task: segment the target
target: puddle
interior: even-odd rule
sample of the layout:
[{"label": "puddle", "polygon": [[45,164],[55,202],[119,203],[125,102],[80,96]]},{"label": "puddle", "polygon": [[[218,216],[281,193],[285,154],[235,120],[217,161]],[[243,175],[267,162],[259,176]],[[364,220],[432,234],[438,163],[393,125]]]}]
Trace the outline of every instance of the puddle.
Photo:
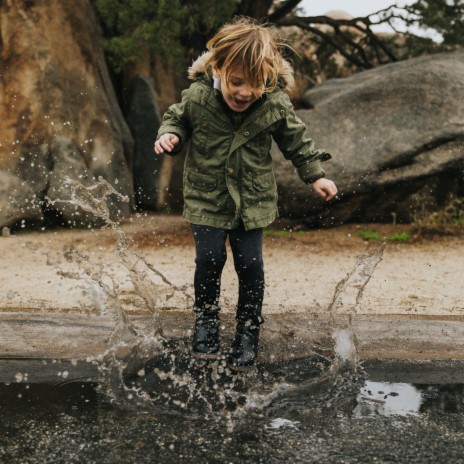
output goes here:
[{"label": "puddle", "polygon": [[[376,415],[387,416],[402,416],[426,414],[431,412],[436,413],[457,413],[464,412],[464,374],[462,361],[441,360],[437,361],[408,362],[374,361],[366,362],[365,367],[371,380],[366,380],[357,397],[357,405],[353,412],[354,416],[360,418]],[[401,378],[407,381],[399,382]]]},{"label": "puddle", "polygon": [[[327,368],[318,358],[264,366],[242,378],[219,372],[220,364],[199,363],[195,368],[177,352],[175,360],[161,357],[146,364],[137,377],[126,378],[126,386],[142,388],[150,394],[150,402],[122,408],[108,401],[95,382],[96,366],[91,363],[35,360],[28,367],[24,361],[2,360],[2,382],[0,386],[0,462],[228,462],[319,462],[372,462],[375,455],[377,462],[462,462],[464,410],[464,383],[447,383],[453,372],[462,371],[462,363],[450,362],[437,366],[413,363],[398,364],[374,362],[366,363],[365,378],[346,373],[325,381],[317,381]],[[390,381],[402,372],[418,379],[421,383]],[[189,372],[189,383],[182,385],[177,377],[180,371]],[[205,403],[217,401],[218,408],[205,408]],[[428,370],[432,380],[440,379],[440,383],[426,383]],[[412,442],[415,455],[407,454]],[[22,371],[13,372],[22,362]]]},{"label": "puddle", "polygon": [[[344,413],[357,418],[375,415],[391,416],[412,414],[417,415],[433,411],[448,413],[458,413],[464,410],[464,361],[409,362],[368,361],[364,363],[362,374],[357,375],[350,373],[332,377],[330,363],[324,358],[315,356],[310,358],[260,365],[249,374],[235,374],[223,368],[221,360],[212,362],[191,359],[187,351],[178,349],[149,360],[137,370],[125,373],[125,384],[128,396],[135,391],[143,391],[148,394],[150,403],[156,412],[158,406],[168,405],[173,413],[182,412],[198,413],[195,402],[217,402],[220,395],[231,394],[230,399],[247,406],[240,413],[257,412],[272,416],[276,410],[302,409],[312,401],[320,402],[330,400],[326,393],[338,392],[338,406],[351,395],[351,410],[345,408]],[[12,411],[16,412],[25,407],[45,411],[50,408],[54,411],[61,407],[70,406],[72,410],[88,410],[106,404],[109,410],[140,409],[140,404],[125,404],[126,408],[111,403],[98,388],[98,366],[96,362],[57,360],[26,360],[2,359],[0,363],[0,407],[3,414]],[[396,381],[402,374],[415,382],[400,382]],[[325,405],[322,415],[331,416],[333,411]],[[218,396],[201,397],[215,391]],[[339,381],[344,387],[339,388]]]},{"label": "puddle", "polygon": [[0,409],[3,422],[3,426],[12,425],[19,417],[42,418],[51,419],[60,414],[71,414],[84,415],[90,417],[98,413],[99,399],[95,383],[72,381],[53,384],[36,384],[22,383],[0,384]]},{"label": "puddle", "polygon": [[422,397],[420,391],[411,384],[403,383],[375,382],[366,381],[357,397],[357,405],[353,413],[357,417],[362,417],[370,415],[386,415],[384,416],[399,415],[418,414],[422,403]]}]

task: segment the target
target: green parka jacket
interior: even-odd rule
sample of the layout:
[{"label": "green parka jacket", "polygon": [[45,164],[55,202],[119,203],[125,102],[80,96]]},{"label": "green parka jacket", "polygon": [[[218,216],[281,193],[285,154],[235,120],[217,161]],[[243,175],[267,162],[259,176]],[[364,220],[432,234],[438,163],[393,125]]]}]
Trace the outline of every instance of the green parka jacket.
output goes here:
[{"label": "green parka jacket", "polygon": [[[236,228],[242,220],[246,230],[268,226],[277,216],[277,188],[272,166],[271,148],[272,138],[277,143],[285,158],[292,162],[302,180],[309,184],[325,175],[320,162],[332,158],[329,154],[321,150],[315,151],[313,141],[305,136],[306,126],[296,115],[288,95],[282,90],[286,84],[285,75],[281,76],[281,86],[271,93],[265,95],[242,115],[231,111],[223,101],[220,92],[213,88],[213,79],[205,64],[208,55],[204,54],[189,68],[189,77],[195,80],[188,89],[183,91],[181,103],[172,105],[164,115],[157,138],[166,133],[175,133],[181,141],[170,154],[177,154],[190,138],[190,143],[185,161],[183,177],[184,210],[183,217],[190,223],[228,229]],[[237,125],[234,115],[242,118]]]}]

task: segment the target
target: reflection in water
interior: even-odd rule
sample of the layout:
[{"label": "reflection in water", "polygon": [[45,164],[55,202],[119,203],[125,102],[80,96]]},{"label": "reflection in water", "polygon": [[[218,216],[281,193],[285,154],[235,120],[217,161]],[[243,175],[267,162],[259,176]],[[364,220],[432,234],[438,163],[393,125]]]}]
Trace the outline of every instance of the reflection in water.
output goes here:
[{"label": "reflection in water", "polygon": [[386,415],[384,416],[415,414],[419,412],[422,401],[421,393],[412,385],[405,383],[373,382],[367,381],[361,390],[357,398],[358,404],[354,412],[356,417],[360,417],[372,415]]},{"label": "reflection in water", "polygon": [[459,413],[464,411],[464,384],[442,384],[438,385],[428,384],[416,384],[367,381],[361,390],[357,397],[357,405],[354,411],[355,417],[362,417],[374,415],[392,416],[397,415],[415,415],[427,413]]}]

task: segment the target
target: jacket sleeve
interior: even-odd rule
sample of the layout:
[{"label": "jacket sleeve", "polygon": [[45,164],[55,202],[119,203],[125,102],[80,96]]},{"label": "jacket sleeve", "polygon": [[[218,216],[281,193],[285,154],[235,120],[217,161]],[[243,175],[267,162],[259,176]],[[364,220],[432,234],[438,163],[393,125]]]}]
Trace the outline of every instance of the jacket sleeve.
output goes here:
[{"label": "jacket sleeve", "polygon": [[164,115],[156,138],[157,140],[163,135],[167,133],[172,133],[178,136],[181,142],[174,148],[172,152],[165,154],[174,155],[179,153],[191,135],[190,110],[190,96],[191,92],[189,88],[182,92],[182,98],[181,102],[170,106]]},{"label": "jacket sleeve", "polygon": [[306,127],[302,120],[297,116],[290,101],[289,96],[285,94],[286,109],[280,112],[285,112],[286,116],[282,118],[273,135],[275,141],[286,159],[291,161],[297,170],[299,176],[305,183],[309,184],[320,178],[325,177],[325,171],[323,170],[321,162],[331,159],[331,155],[327,151],[315,149],[313,140],[305,136]]}]

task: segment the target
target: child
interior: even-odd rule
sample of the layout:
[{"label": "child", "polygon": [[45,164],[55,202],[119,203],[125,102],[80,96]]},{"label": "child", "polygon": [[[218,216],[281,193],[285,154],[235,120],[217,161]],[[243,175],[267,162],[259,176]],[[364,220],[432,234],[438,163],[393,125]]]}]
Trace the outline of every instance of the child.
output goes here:
[{"label": "child", "polygon": [[329,160],[331,156],[323,151],[315,151],[312,140],[305,137],[305,126],[295,113],[289,98],[282,90],[293,83],[293,73],[289,64],[281,57],[275,29],[261,25],[247,18],[238,18],[233,23],[224,25],[207,44],[208,52],[199,57],[189,70],[189,77],[195,81],[188,89],[183,91],[181,103],[171,106],[164,116],[155,144],[155,154],[178,154],[189,138],[190,144],[185,162],[183,178],[184,210],[183,217],[191,223],[196,249],[196,268],[194,276],[195,301],[193,309],[196,315],[192,353],[194,357],[212,359],[219,356],[219,304],[221,274],[226,260],[226,239],[229,238],[239,282],[239,291],[236,318],[237,324],[235,338],[228,356],[228,365],[232,370],[242,371],[251,369],[257,357],[260,327],[263,322],[261,313],[264,291],[264,276],[262,252],[263,229],[277,217],[277,192],[270,151],[273,138],[286,158],[292,162],[304,182],[311,185],[317,194],[328,201],[337,194],[336,184],[324,177],[321,161]]}]

